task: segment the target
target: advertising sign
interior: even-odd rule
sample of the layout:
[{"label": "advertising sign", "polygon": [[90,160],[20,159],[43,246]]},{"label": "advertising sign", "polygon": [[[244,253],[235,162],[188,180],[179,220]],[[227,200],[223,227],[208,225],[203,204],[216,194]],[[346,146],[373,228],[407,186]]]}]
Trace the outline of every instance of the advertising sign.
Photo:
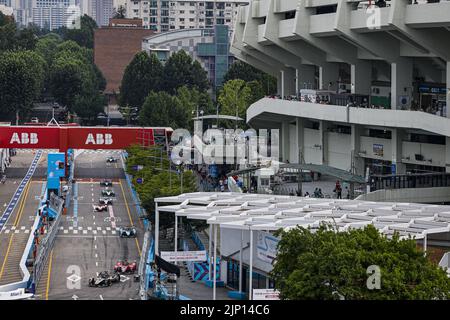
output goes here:
[{"label": "advertising sign", "polygon": [[29,293],[25,293],[25,289],[21,288],[18,289],[13,291],[5,292],[0,292],[0,300],[18,300],[25,299],[33,297],[33,294]]},{"label": "advertising sign", "polygon": [[169,128],[131,127],[55,127],[27,126],[0,126],[0,148],[21,148],[44,149],[58,149],[62,151],[70,149],[123,149],[134,144],[139,144],[145,146],[155,145],[155,140],[154,131],[169,133],[173,130]]},{"label": "advertising sign", "polygon": [[384,156],[384,146],[381,144],[373,144],[373,151],[374,155],[382,157]]},{"label": "advertising sign", "polygon": [[202,261],[202,262],[207,260],[206,251],[207,250],[202,250],[204,251],[176,251],[178,252],[172,251],[162,251],[161,254],[161,258],[169,262],[195,261]]},{"label": "advertising sign", "polygon": [[280,300],[279,297],[279,291],[274,289],[253,289],[253,300]]},{"label": "advertising sign", "polygon": [[257,240],[256,253],[258,259],[271,264],[277,255],[277,247],[279,239],[275,237],[271,234],[266,232],[259,232],[257,236]]}]

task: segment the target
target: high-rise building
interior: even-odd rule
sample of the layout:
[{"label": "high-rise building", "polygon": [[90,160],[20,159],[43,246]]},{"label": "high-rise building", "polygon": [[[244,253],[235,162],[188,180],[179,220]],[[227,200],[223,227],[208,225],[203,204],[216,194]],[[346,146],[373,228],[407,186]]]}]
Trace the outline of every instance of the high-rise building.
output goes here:
[{"label": "high-rise building", "polygon": [[31,22],[36,25],[42,28],[53,30],[57,29],[63,26],[67,26],[67,24],[73,14],[76,14],[70,6],[75,4],[75,2],[70,0],[34,0],[32,8],[32,18]]},{"label": "high-rise building", "polygon": [[113,16],[114,13],[113,0],[91,0],[91,16],[96,22],[99,27],[105,26],[109,26],[109,21]]},{"label": "high-rise building", "polygon": [[139,18],[143,20],[144,27],[160,32],[183,29],[194,29],[213,28],[214,25],[226,25],[233,29],[235,19],[239,5],[248,3],[248,1],[242,0],[225,0],[203,1],[174,0],[170,1],[166,0],[128,0],[126,11],[127,18]]}]

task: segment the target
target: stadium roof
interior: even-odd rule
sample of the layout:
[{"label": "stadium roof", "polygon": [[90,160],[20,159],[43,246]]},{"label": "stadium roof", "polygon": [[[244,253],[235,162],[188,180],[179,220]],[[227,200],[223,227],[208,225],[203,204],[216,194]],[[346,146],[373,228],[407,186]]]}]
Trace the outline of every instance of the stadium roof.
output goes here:
[{"label": "stadium roof", "polygon": [[[184,216],[190,219],[197,219],[204,220],[211,224],[218,224],[224,228],[273,231],[280,229],[288,230],[297,226],[302,226],[317,229],[322,223],[330,223],[336,226],[338,231],[345,231],[352,228],[359,229],[371,224],[382,233],[390,237],[397,231],[401,237],[411,236],[416,239],[421,239],[429,234],[450,232],[450,206],[409,203],[381,202],[373,202],[356,200],[338,199],[309,198],[289,196],[280,196],[253,194],[202,192],[183,194],[178,196],[155,199],[160,213],[174,213],[178,216]],[[162,204],[171,204],[166,207]]]}]

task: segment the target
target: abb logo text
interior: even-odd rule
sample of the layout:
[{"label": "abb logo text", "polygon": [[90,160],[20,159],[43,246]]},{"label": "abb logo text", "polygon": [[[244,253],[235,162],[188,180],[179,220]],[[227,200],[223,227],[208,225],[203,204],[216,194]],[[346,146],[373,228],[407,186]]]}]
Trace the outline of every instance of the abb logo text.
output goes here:
[{"label": "abb logo text", "polygon": [[94,134],[90,133],[89,133],[86,140],[85,144],[88,145],[88,144],[99,145],[111,145],[113,142],[112,134],[100,134],[102,133],[95,134],[95,136],[94,138]]},{"label": "abb logo text", "polygon": [[38,137],[37,133],[21,133],[19,136],[19,133],[13,133],[12,138],[11,136],[10,144],[16,143],[19,144],[37,144],[39,140],[38,141]]}]

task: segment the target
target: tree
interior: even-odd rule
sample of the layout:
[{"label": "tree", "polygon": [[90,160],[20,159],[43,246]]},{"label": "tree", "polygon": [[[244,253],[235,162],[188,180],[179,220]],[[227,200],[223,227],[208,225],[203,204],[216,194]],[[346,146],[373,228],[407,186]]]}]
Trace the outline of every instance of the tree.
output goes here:
[{"label": "tree", "polygon": [[197,106],[199,111],[201,110],[206,114],[210,114],[215,113],[216,110],[211,99],[210,95],[206,92],[200,92],[195,88],[190,89],[186,86],[178,88],[176,96],[181,104],[186,110],[189,120],[189,126],[191,123],[191,119],[196,116]]},{"label": "tree", "polygon": [[139,114],[139,121],[142,125],[147,126],[182,128],[186,128],[188,119],[188,110],[182,106],[178,98],[174,97],[163,91],[158,92],[151,92],[146,99]]},{"label": "tree", "polygon": [[238,116],[245,120],[246,116],[246,111],[251,101],[251,90],[249,86],[243,80],[237,79],[228,81],[223,87],[219,95],[218,101],[221,107],[222,113],[227,115]]},{"label": "tree", "polygon": [[[127,149],[128,156],[126,166],[128,174],[132,175],[132,180],[143,206],[149,215],[149,220],[154,223],[154,210],[155,206],[154,199],[158,197],[171,196],[178,195],[182,193],[193,192],[197,191],[196,182],[194,175],[190,170],[183,173],[183,187],[181,190],[181,174],[175,172],[175,167],[170,161],[165,151],[158,147],[144,148],[137,146],[133,146]],[[172,227],[174,223],[173,216],[165,215],[160,215],[160,226],[162,229]],[[139,165],[144,167],[142,170],[137,171],[135,167]],[[143,184],[137,184],[137,178],[142,178]]]},{"label": "tree", "polygon": [[185,86],[189,88],[196,88],[200,91],[206,91],[209,86],[207,78],[207,74],[198,61],[194,61],[184,50],[181,50],[171,55],[164,67],[163,80],[163,86],[161,89],[171,94],[175,94],[178,88]]},{"label": "tree", "polygon": [[81,94],[76,96],[74,103],[73,110],[77,115],[79,117],[85,122],[92,122],[98,115],[98,114],[103,112],[105,107],[107,103],[105,97],[101,95],[94,91],[92,92],[85,92]]},{"label": "tree", "polygon": [[51,33],[39,39],[36,44],[35,50],[40,56],[46,60],[48,67],[50,67],[57,51],[58,45],[61,44],[62,40],[57,34]]},{"label": "tree", "polygon": [[260,82],[262,88],[263,88],[265,95],[273,94],[277,92],[277,79],[274,77],[263,72],[244,62],[240,61],[237,61],[232,64],[227,72],[224,77],[224,83],[230,80],[239,79],[243,80],[246,82],[256,81]]},{"label": "tree", "polygon": [[2,21],[4,21],[0,25],[0,52],[2,51],[11,50],[15,49],[16,41],[16,27],[14,23],[12,23],[2,14],[3,16]]},{"label": "tree", "polygon": [[250,93],[249,105],[253,104],[254,103],[263,98],[264,98],[265,94],[265,92],[260,82],[256,80],[252,80],[254,81],[247,82],[247,85],[250,89],[251,95]]},{"label": "tree", "polygon": [[16,123],[18,123],[20,114],[24,115],[32,109],[33,103],[41,94],[44,78],[44,71],[45,61],[37,54],[31,51],[11,51],[0,54],[0,109],[6,113],[14,113],[16,116]]},{"label": "tree", "polygon": [[[372,299],[380,300],[391,299],[450,299],[450,280],[447,276],[445,271],[429,260],[423,254],[417,247],[414,239],[408,239],[400,240],[398,233],[391,240],[379,233],[377,229],[371,225],[363,229],[354,229],[347,232],[336,232],[330,225],[320,227],[316,232],[300,227],[287,231],[279,231],[276,235],[281,237],[278,247],[278,253],[271,275],[275,282],[276,288],[280,290],[281,299],[297,300],[302,299],[312,299],[316,300],[331,299],[361,300]],[[380,288],[370,290],[367,285],[368,281],[373,284],[367,271],[369,266],[378,266],[380,270]]]},{"label": "tree", "polygon": [[88,71],[85,64],[81,61],[72,57],[60,57],[53,62],[50,75],[50,85],[52,94],[56,101],[63,106],[67,107],[68,111],[72,112],[76,96],[82,93],[83,84],[86,79]]},{"label": "tree", "polygon": [[92,50],[94,43],[94,32],[98,27],[96,23],[92,18],[85,14],[81,17],[80,22],[80,28],[69,29],[65,27],[62,27],[59,32],[60,32],[65,40],[71,40],[75,42],[82,47],[91,48]]},{"label": "tree", "polygon": [[119,102],[122,107],[126,107],[127,106],[140,109],[145,99],[151,91],[159,91],[161,78],[163,73],[163,68],[161,63],[154,53],[150,55],[143,51],[137,54],[126,68],[124,74],[121,85]]},{"label": "tree", "polygon": [[16,36],[16,50],[34,50],[38,39],[34,28],[30,27],[19,30]]},{"label": "tree", "polygon": [[120,5],[113,15],[114,19],[124,19],[126,16],[126,8],[122,5]]}]

